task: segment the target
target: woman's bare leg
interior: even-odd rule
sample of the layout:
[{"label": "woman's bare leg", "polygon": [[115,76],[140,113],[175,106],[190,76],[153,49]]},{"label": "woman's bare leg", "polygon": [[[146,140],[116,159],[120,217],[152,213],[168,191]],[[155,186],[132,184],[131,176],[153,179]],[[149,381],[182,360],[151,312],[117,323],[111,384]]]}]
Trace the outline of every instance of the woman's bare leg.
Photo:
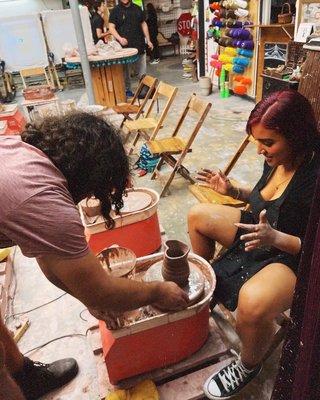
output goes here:
[{"label": "woman's bare leg", "polygon": [[260,271],[245,283],[242,287],[240,291],[237,312],[237,330],[242,343],[241,358],[244,365],[250,369],[260,363],[271,344],[275,330],[274,323],[274,319],[276,316],[290,308],[292,301],[296,280],[296,276],[290,268],[280,263],[275,263],[267,266]]},{"label": "woman's bare leg", "polygon": [[217,241],[225,247],[230,247],[236,234],[238,228],[233,224],[240,221],[241,213],[239,209],[229,206],[210,204],[197,204],[190,209],[188,216],[188,222],[189,234],[193,250],[197,254],[208,260],[213,259],[215,248],[215,241]]}]

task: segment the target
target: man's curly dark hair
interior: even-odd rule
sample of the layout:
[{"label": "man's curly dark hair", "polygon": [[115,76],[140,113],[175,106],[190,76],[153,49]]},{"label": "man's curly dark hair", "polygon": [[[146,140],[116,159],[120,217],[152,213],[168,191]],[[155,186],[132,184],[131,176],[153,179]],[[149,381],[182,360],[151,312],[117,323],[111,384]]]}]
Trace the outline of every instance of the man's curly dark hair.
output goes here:
[{"label": "man's curly dark hair", "polygon": [[110,216],[111,206],[114,205],[117,214],[123,206],[123,200],[129,175],[129,163],[118,131],[111,125],[99,117],[83,112],[76,112],[60,117],[50,117],[34,123],[28,123],[21,136],[23,141],[39,149],[46,154],[56,167],[62,172],[68,183],[68,188],[76,204],[86,197],[94,196],[101,201],[101,210],[108,228],[113,228],[114,222]]}]

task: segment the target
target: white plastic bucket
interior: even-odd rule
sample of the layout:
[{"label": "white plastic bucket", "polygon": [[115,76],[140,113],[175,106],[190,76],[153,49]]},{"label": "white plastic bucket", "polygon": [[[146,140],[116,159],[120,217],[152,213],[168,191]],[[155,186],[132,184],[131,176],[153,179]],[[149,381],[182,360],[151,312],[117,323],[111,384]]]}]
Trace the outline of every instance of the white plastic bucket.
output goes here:
[{"label": "white plastic bucket", "polygon": [[199,78],[199,82],[200,90],[202,95],[207,96],[211,94],[212,89],[212,85],[211,78],[207,77],[201,77]]}]

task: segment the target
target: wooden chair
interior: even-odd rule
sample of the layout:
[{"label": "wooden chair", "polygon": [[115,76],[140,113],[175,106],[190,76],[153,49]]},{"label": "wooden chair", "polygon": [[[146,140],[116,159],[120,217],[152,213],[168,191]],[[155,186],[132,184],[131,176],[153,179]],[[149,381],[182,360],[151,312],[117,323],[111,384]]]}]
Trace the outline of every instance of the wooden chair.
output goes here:
[{"label": "wooden chair", "polygon": [[[188,187],[191,192],[200,202],[205,203],[219,204],[228,205],[236,207],[244,207],[245,203],[242,201],[234,199],[229,196],[222,195],[212,189],[200,184],[196,183]],[[229,162],[223,171],[223,173],[227,176],[231,171],[247,146],[251,142],[255,142],[251,135],[246,135],[234,155]],[[232,183],[236,183],[235,181],[231,180]]]},{"label": "wooden chair", "polygon": [[[151,153],[161,155],[160,159],[152,175],[151,179],[155,179],[159,174],[160,169],[165,162],[170,165],[173,169],[162,190],[160,196],[165,195],[174,177],[176,172],[178,172],[189,181],[194,182],[194,180],[190,175],[187,169],[182,164],[183,161],[186,155],[192,149],[190,149],[211,107],[211,103],[205,102],[197,98],[195,94],[193,94],[188,101],[186,106],[171,136],[171,137],[158,140],[151,140],[146,143]],[[196,124],[188,139],[186,140],[178,136],[179,133],[184,121],[188,114],[192,111],[198,114],[198,118]],[[180,155],[177,159],[173,155]]]},{"label": "wooden chair", "polygon": [[[21,104],[22,107],[26,116],[29,121],[33,119],[33,110],[37,109],[37,107],[41,107],[42,111],[46,108],[50,109],[50,114],[60,114],[59,99],[55,94],[52,98],[48,99],[28,100],[24,100]],[[45,67],[36,67],[34,68],[29,68],[20,70],[20,74],[24,88],[28,88],[29,86],[26,81],[26,78],[30,77],[39,76],[43,76],[48,86],[55,87],[50,80]],[[35,85],[31,87],[37,87]]]},{"label": "wooden chair", "polygon": [[[194,196],[202,203],[221,204],[236,207],[241,207],[245,209],[249,208],[247,204],[241,201],[233,199],[232,197],[222,195],[212,189],[198,184],[190,185],[189,189]],[[276,322],[279,327],[273,338],[273,340],[270,347],[264,356],[263,361],[266,360],[285,338],[289,325],[290,319],[285,313],[281,313],[276,319]],[[251,135],[246,135],[233,157],[223,171],[225,175],[228,175],[249,143],[254,141]],[[225,308],[220,302],[211,305],[211,312],[216,305],[218,305],[226,320],[230,325],[236,332],[236,321],[231,311]],[[215,259],[219,258],[220,256],[226,249],[221,246],[219,246],[215,255]]]},{"label": "wooden chair", "polygon": [[50,80],[45,67],[37,67],[33,68],[28,68],[20,70],[20,74],[24,88],[27,88],[28,86],[25,79],[29,77],[39,76],[43,76],[47,84],[48,85],[52,87],[54,87],[54,86]]},{"label": "wooden chair", "polygon": [[[161,81],[157,87],[155,92],[152,98],[145,115],[141,116],[137,119],[133,120],[127,120],[124,122],[124,126],[128,131],[128,135],[134,132],[136,133],[129,151],[129,154],[131,154],[135,147],[141,135],[145,140],[153,140],[156,136],[160,128],[161,128],[169,110],[178,90],[177,88],[167,84]],[[158,101],[160,96],[165,97],[166,101],[162,111],[158,119],[151,114],[156,104],[158,105]]]},{"label": "wooden chair", "polygon": [[[132,120],[133,118],[130,117],[130,114],[135,114],[135,119],[138,119],[143,112],[148,100],[150,99],[158,82],[157,78],[155,78],[149,75],[145,75],[141,80],[135,92],[133,97],[129,103],[120,103],[112,108],[118,114],[122,114],[124,118],[120,126],[121,129],[123,125],[127,119]],[[141,103],[139,97],[141,95],[142,91],[146,86],[148,89]]]}]

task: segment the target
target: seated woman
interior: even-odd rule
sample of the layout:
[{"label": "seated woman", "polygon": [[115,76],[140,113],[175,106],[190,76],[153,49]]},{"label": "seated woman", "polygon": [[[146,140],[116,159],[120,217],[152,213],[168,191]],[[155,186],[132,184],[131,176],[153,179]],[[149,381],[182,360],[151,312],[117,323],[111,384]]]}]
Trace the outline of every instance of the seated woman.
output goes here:
[{"label": "seated woman", "polygon": [[246,129],[256,141],[258,154],[264,156],[265,160],[263,174],[254,188],[234,187],[226,176],[219,172],[215,172],[205,169],[199,173],[199,179],[218,192],[250,203],[250,211],[244,211],[224,205],[199,204],[191,209],[188,217],[189,233],[194,252],[208,260],[213,260],[216,240],[228,250],[212,264],[217,277],[216,299],[232,311],[237,308],[237,329],[242,345],[241,356],[209,378],[204,385],[205,394],[210,399],[226,399],[236,394],[260,372],[263,358],[270,345],[274,332],[274,318],[280,313],[290,308],[293,296],[302,243],[306,228],[320,162],[320,138],[315,118],[310,104],[306,98],[297,92],[286,90],[272,94],[258,103],[250,114]]}]

